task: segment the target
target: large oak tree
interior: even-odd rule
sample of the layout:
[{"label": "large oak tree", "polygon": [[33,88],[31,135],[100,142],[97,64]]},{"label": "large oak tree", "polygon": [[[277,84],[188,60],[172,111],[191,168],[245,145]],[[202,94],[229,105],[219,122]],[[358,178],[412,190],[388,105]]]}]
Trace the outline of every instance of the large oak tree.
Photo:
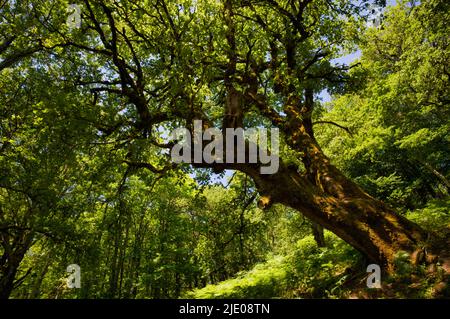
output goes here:
[{"label": "large oak tree", "polygon": [[[332,231],[370,259],[392,270],[396,256],[401,250],[411,255],[414,262],[419,262],[430,239],[430,235],[383,203],[365,192],[330,163],[314,136],[313,114],[318,94],[325,89],[340,91],[352,84],[348,74],[349,66],[333,64],[332,60],[351,47],[353,37],[365,24],[361,16],[367,15],[367,10],[348,1],[334,0],[311,0],[295,1],[281,0],[169,1],[161,0],[123,1],[83,0],[82,4],[81,28],[69,30],[67,23],[66,1],[51,3],[34,1],[35,26],[24,38],[37,39],[38,46],[31,46],[25,51],[14,51],[15,36],[3,39],[1,49],[8,54],[1,64],[10,67],[23,57],[39,51],[35,63],[46,63],[60,72],[60,81],[92,98],[86,108],[97,108],[105,115],[90,122],[102,135],[117,140],[118,146],[130,149],[124,161],[132,167],[146,168],[158,175],[179,167],[172,163],[168,154],[174,142],[166,139],[167,131],[180,127],[192,128],[193,120],[202,120],[205,127],[227,128],[263,126],[279,128],[282,138],[279,170],[273,174],[260,174],[261,164],[229,163],[196,163],[195,167],[213,169],[216,173],[228,169],[241,171],[252,178],[260,194],[260,207],[265,208],[275,203],[287,205],[299,211],[316,224]],[[20,35],[23,28],[19,25],[15,31]]]}]

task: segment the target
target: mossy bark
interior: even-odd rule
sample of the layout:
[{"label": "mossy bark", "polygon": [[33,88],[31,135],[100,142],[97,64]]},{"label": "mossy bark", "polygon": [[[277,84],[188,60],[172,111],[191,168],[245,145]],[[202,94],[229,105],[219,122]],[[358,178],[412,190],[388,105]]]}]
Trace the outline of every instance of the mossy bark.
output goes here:
[{"label": "mossy bark", "polygon": [[252,176],[265,201],[264,207],[268,207],[273,203],[282,203],[299,211],[313,222],[331,231],[365,255],[370,261],[379,264],[389,271],[394,271],[395,257],[399,252],[403,251],[413,256],[416,251],[425,247],[430,235],[417,225],[396,212],[383,202],[370,196],[335,167],[323,153],[314,140],[302,133],[301,144],[291,140],[292,145],[301,147],[304,153],[306,172],[299,172],[293,168],[282,163],[278,172],[272,175],[260,175],[256,169],[245,169],[248,174]]}]

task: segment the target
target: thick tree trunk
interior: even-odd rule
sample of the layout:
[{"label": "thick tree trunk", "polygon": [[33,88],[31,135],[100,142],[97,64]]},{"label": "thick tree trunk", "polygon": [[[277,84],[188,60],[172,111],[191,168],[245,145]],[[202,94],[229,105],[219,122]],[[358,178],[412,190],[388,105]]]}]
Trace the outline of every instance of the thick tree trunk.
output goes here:
[{"label": "thick tree trunk", "polygon": [[418,226],[395,212],[382,202],[371,197],[363,191],[323,158],[316,162],[317,172],[317,183],[312,183],[307,176],[281,164],[278,173],[271,175],[260,175],[250,171],[262,196],[260,202],[263,207],[278,202],[291,207],[301,212],[313,222],[318,224],[331,231],[365,255],[368,259],[383,266],[391,272],[394,268],[394,261],[397,253],[404,251],[412,255],[417,249],[421,249],[428,238],[428,234]]},{"label": "thick tree trunk", "polygon": [[12,244],[7,238],[8,237],[6,233],[2,236],[5,251],[4,252],[0,259],[0,299],[8,299],[14,288],[15,282],[15,278],[20,265],[25,255],[31,244],[32,240],[32,232],[24,232],[14,237]]},{"label": "thick tree trunk", "polygon": [[20,260],[15,258],[10,258],[12,257],[8,256],[9,261],[2,271],[0,279],[0,299],[8,299],[13,289],[14,283],[14,279],[16,275],[20,262]]},{"label": "thick tree trunk", "polygon": [[[365,255],[369,260],[382,266],[389,271],[393,271],[397,254],[402,251],[416,257],[425,255],[414,253],[423,248],[430,236],[417,225],[398,214],[385,204],[369,195],[331,164],[320,148],[314,137],[310,113],[313,107],[312,93],[307,90],[302,116],[297,115],[298,107],[287,107],[288,117],[288,122],[283,128],[287,143],[293,150],[297,150],[306,169],[301,174],[295,169],[280,162],[280,167],[278,172],[272,175],[263,175],[253,168],[246,168],[247,173],[253,178],[262,196],[260,200],[260,206],[266,206],[278,202],[289,206],[301,212],[313,222],[331,231]],[[288,102],[298,106],[299,100],[293,99]]]},{"label": "thick tree trunk", "polygon": [[[216,170],[228,168],[240,170],[252,177],[261,195],[259,206],[264,208],[274,203],[281,203],[298,210],[313,222],[331,231],[364,254],[367,258],[390,271],[394,269],[396,255],[402,251],[418,256],[414,252],[423,246],[429,235],[418,226],[395,212],[382,202],[370,196],[332,165],[322,151],[314,137],[312,117],[314,106],[314,88],[305,86],[304,97],[287,78],[294,78],[296,68],[295,49],[290,41],[286,42],[287,79],[276,81],[284,98],[283,116],[274,111],[263,95],[259,95],[252,87],[258,87],[258,81],[254,76],[248,78],[242,101],[237,98],[236,91],[231,82],[236,71],[236,52],[232,1],[227,1],[224,7],[225,23],[228,27],[226,36],[229,47],[227,71],[225,79],[227,96],[224,107],[224,114],[230,114],[232,109],[240,108],[239,114],[243,113],[243,100],[254,105],[277,127],[283,132],[287,144],[291,150],[298,152],[306,170],[300,174],[296,169],[284,164],[280,159],[279,171],[271,175],[265,175],[260,172],[261,164],[232,164],[228,163],[209,165]],[[271,67],[275,73],[279,75],[276,61],[278,56],[275,47],[271,54],[272,60]],[[237,126],[225,122],[223,128]],[[193,166],[209,167],[204,163]],[[253,68],[253,73],[258,74],[257,70]],[[291,34],[286,35],[291,39]]]},{"label": "thick tree trunk", "polygon": [[[423,253],[416,253],[423,250],[431,251],[426,246],[430,239],[430,234],[392,209],[383,202],[372,197],[365,192],[329,162],[328,158],[322,152],[314,139],[303,133],[299,144],[287,141],[298,149],[302,150],[306,171],[301,172],[280,160],[279,170],[273,174],[260,174],[260,164],[240,164],[236,163],[212,164],[192,164],[196,167],[212,167],[216,169],[234,169],[244,172],[253,179],[261,196],[259,200],[258,206],[264,209],[275,203],[281,203],[299,211],[313,222],[331,231],[358,250],[370,261],[378,264],[389,272],[394,271],[395,260],[398,253],[403,252],[410,254],[412,263],[421,262],[415,259],[419,256],[425,257]],[[299,135],[291,134],[294,138]]]}]

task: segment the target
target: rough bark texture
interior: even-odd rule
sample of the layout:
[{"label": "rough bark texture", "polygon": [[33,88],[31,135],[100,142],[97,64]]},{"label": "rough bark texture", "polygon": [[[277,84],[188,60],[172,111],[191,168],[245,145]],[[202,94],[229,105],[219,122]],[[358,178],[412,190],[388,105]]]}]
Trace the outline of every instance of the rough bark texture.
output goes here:
[{"label": "rough bark texture", "polygon": [[381,201],[372,198],[330,164],[323,158],[319,164],[316,160],[315,164],[319,167],[316,186],[304,175],[283,165],[275,175],[255,175],[253,171],[254,179],[264,198],[266,207],[273,203],[282,203],[299,211],[312,221],[331,231],[357,249],[372,261],[384,266],[388,270],[393,270],[395,257],[398,252],[404,251],[412,255],[417,249],[422,249],[428,238],[428,234],[415,224],[395,212]]},{"label": "rough bark texture", "polygon": [[[253,178],[261,195],[259,206],[265,208],[274,203],[281,203],[298,210],[315,224],[330,230],[362,253],[370,260],[381,265],[389,271],[394,270],[394,263],[397,253],[404,251],[412,255],[419,249],[423,249],[429,235],[418,226],[395,212],[384,203],[370,196],[332,165],[321,149],[314,137],[312,117],[314,106],[314,87],[305,87],[303,96],[288,79],[296,76],[297,61],[295,55],[296,43],[306,39],[309,35],[302,31],[301,25],[296,25],[300,31],[297,40],[294,33],[287,32],[284,44],[287,69],[287,78],[278,68],[279,53],[275,45],[271,44],[271,62],[269,67],[275,76],[276,89],[285,97],[283,116],[274,111],[264,97],[251,88],[258,87],[257,76],[244,76],[245,81],[241,84],[245,89],[240,100],[236,95],[236,91],[231,83],[236,72],[236,49],[233,6],[232,1],[227,0],[224,5],[224,21],[227,26],[226,38],[229,48],[227,52],[228,62],[225,80],[227,95],[224,107],[225,118],[230,114],[245,114],[243,103],[253,104],[260,112],[282,131],[290,148],[298,153],[305,168],[305,172],[300,172],[280,160],[280,167],[278,172],[272,175],[261,175],[259,169],[260,165],[244,164],[223,164],[209,166],[215,168],[228,168],[240,170]],[[224,121],[224,127],[242,127],[241,118],[237,126],[236,121],[231,124]],[[254,66],[249,74],[258,73],[258,67]],[[317,54],[311,62],[313,64],[319,56]]]},{"label": "rough bark texture", "polygon": [[[32,233],[28,232],[24,232],[15,237],[15,240],[12,245],[4,245],[6,248],[3,254],[0,259],[0,299],[5,299],[9,298],[10,294],[17,284],[20,284],[20,280],[15,281],[18,269],[23,258],[25,254],[29,248],[31,244],[32,238]],[[2,237],[3,242],[6,243],[6,233]]]}]

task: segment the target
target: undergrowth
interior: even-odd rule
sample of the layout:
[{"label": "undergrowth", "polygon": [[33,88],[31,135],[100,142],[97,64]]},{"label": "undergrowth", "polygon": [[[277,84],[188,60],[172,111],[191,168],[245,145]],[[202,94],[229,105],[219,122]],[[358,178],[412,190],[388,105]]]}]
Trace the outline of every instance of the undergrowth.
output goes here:
[{"label": "undergrowth", "polygon": [[[445,283],[448,278],[441,268],[429,269],[434,266],[410,267],[404,256],[398,256],[398,271],[389,276],[382,274],[382,289],[369,289],[366,285],[367,274],[366,269],[367,263],[357,251],[333,234],[325,230],[326,247],[318,247],[312,235],[307,236],[297,242],[294,248],[286,255],[268,256],[267,262],[255,265],[250,271],[238,273],[234,278],[185,293],[183,297],[207,299],[212,298],[434,298],[448,295],[448,287]],[[441,240],[445,241],[450,228],[450,199],[430,202],[425,208],[407,213],[406,216],[426,229],[440,230],[438,236]]]}]

